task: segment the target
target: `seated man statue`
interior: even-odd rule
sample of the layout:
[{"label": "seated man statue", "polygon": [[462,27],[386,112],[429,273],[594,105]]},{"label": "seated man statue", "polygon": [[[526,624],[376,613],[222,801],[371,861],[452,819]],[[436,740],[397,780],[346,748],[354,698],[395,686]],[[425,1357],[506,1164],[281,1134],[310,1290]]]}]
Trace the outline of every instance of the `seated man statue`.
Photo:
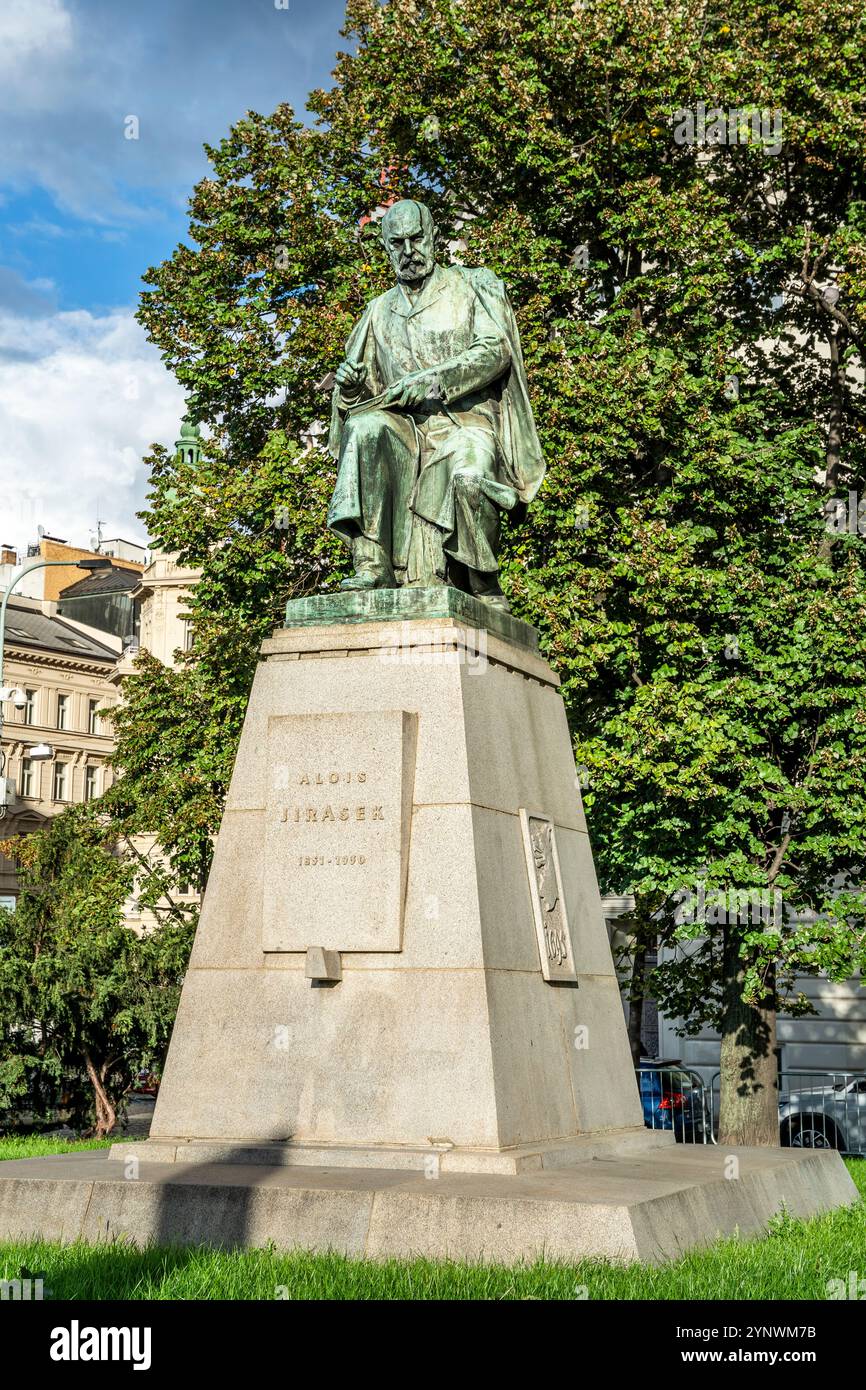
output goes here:
[{"label": "seated man statue", "polygon": [[351,544],[355,573],[341,587],[354,590],[450,584],[508,611],[497,576],[501,512],[521,513],[540,487],[545,467],[528,397],[517,326],[502,283],[489,270],[437,265],[434,256],[435,229],[429,209],[418,201],[402,200],[393,205],[381,220],[382,238],[398,280],[394,288],[371,301],[347,342],[346,359],[336,371],[329,446],[339,465],[328,525]]}]

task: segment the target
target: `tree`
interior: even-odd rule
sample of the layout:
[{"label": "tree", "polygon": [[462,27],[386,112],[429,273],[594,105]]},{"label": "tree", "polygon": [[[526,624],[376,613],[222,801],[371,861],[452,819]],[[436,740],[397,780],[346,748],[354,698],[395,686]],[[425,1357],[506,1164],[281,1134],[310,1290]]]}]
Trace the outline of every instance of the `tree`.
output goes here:
[{"label": "tree", "polygon": [[[190,242],[149,273],[140,318],[211,432],[210,456],[198,475],[166,456],[156,457],[148,520],[153,536],[206,572],[195,602],[196,652],[181,679],[192,693],[184,748],[213,792],[206,820],[213,830],[259,640],[289,595],[336,582],[343,556],[320,528],[334,465],[318,445],[301,454],[298,435],[327,406],[316,385],[340,361],[341,345],[367,299],[390,282],[369,211],[399,192],[431,203],[452,254],[503,276],[516,308],[549,476],[528,527],[507,537],[503,579],[517,612],[535,623],[562,679],[579,762],[588,769],[587,811],[603,887],[635,894],[641,930],[688,947],[654,973],[658,1002],[696,1028],[706,1019],[722,1027],[722,1141],[777,1143],[775,1016],[798,971],[849,975],[865,958],[860,884],[864,854],[864,542],[857,527],[828,528],[827,500],[861,488],[864,466],[863,346],[866,341],[866,214],[863,119],[866,37],[850,0],[788,0],[763,6],[732,0],[723,13],[653,0],[518,0],[504,10],[486,0],[350,0],[346,31],[355,49],[339,56],[333,87],[310,98],[316,124],[306,129],[284,105],[268,118],[249,112],[217,147],[191,202]],[[773,904],[773,914],[720,910],[734,892]],[[709,920],[683,920],[683,894],[716,904]],[[133,695],[126,720],[131,739],[139,711]],[[223,729],[221,766],[207,763]]]},{"label": "tree", "polygon": [[[137,835],[155,835],[175,877],[204,888],[261,642],[279,625],[289,595],[315,592],[341,571],[341,546],[324,524],[334,474],[321,469],[321,455],[311,456],[275,428],[259,455],[239,459],[212,441],[199,464],[190,466],[157,446],[149,459],[153,489],[149,526],[163,547],[203,564],[203,574],[189,598],[195,639],[192,653],[175,652],[176,668],[168,668],[144,651],[137,660],[135,672],[124,680],[124,701],[112,713],[116,747],[113,763],[122,773],[100,802],[129,848]],[[169,884],[157,881],[150,894],[154,902]]]},{"label": "tree", "polygon": [[171,920],[139,937],[123,923],[123,907],[135,880],[135,861],[118,856],[104,817],[90,804],[64,811],[37,832],[10,842],[9,851],[18,859],[21,890],[14,913],[0,913],[0,1101],[9,1122],[36,1124],[54,1122],[61,1099],[75,1126],[90,1123],[90,1132],[100,1137],[110,1132],[141,1067],[160,1066],[168,1043],[194,928],[186,920]]}]

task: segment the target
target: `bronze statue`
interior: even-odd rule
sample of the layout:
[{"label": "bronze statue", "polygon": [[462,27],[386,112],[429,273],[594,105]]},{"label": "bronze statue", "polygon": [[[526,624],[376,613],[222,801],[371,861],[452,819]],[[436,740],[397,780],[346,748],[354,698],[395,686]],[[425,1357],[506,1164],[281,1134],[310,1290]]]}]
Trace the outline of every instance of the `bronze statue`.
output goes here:
[{"label": "bronze statue", "polygon": [[328,525],[351,544],[355,573],[341,587],[354,590],[451,584],[508,611],[497,576],[501,512],[520,515],[542,484],[545,466],[530,407],[516,321],[503,284],[490,270],[438,265],[434,257],[434,220],[425,204],[404,199],[391,207],[381,221],[382,237],[397,278],[396,286],[370,303],[346,344],[346,359],[336,371],[330,439],[331,452],[339,461],[337,481],[329,511]]}]

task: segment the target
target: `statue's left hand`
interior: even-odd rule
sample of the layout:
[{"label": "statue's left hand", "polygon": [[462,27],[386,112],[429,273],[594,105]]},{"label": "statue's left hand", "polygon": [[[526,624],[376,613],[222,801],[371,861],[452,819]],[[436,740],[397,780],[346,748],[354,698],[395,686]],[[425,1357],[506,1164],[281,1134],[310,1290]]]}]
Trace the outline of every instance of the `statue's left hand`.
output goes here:
[{"label": "statue's left hand", "polygon": [[364,363],[350,360],[346,360],[339,365],[335,373],[335,381],[343,397],[358,395],[362,390],[366,381],[366,369]]},{"label": "statue's left hand", "polygon": [[416,406],[429,399],[438,399],[440,395],[439,385],[433,373],[418,373],[401,378],[387,389],[382,403],[384,407],[395,405],[409,407]]}]

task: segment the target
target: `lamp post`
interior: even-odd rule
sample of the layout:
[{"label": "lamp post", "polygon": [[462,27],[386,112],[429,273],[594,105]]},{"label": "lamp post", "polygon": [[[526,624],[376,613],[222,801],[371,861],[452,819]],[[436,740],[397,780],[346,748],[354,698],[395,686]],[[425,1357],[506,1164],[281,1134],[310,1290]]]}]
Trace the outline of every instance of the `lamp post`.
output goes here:
[{"label": "lamp post", "polygon": [[3,711],[4,698],[11,698],[13,691],[7,692],[3,685],[6,617],[8,604],[15,588],[24,577],[35,570],[50,567],[76,568],[88,571],[104,570],[111,567],[111,560],[106,557],[95,557],[91,559],[81,559],[77,561],[54,561],[39,559],[24,566],[13,575],[0,603],[0,820],[5,816],[11,794],[9,785],[3,775],[5,767],[5,755],[2,749]]}]

